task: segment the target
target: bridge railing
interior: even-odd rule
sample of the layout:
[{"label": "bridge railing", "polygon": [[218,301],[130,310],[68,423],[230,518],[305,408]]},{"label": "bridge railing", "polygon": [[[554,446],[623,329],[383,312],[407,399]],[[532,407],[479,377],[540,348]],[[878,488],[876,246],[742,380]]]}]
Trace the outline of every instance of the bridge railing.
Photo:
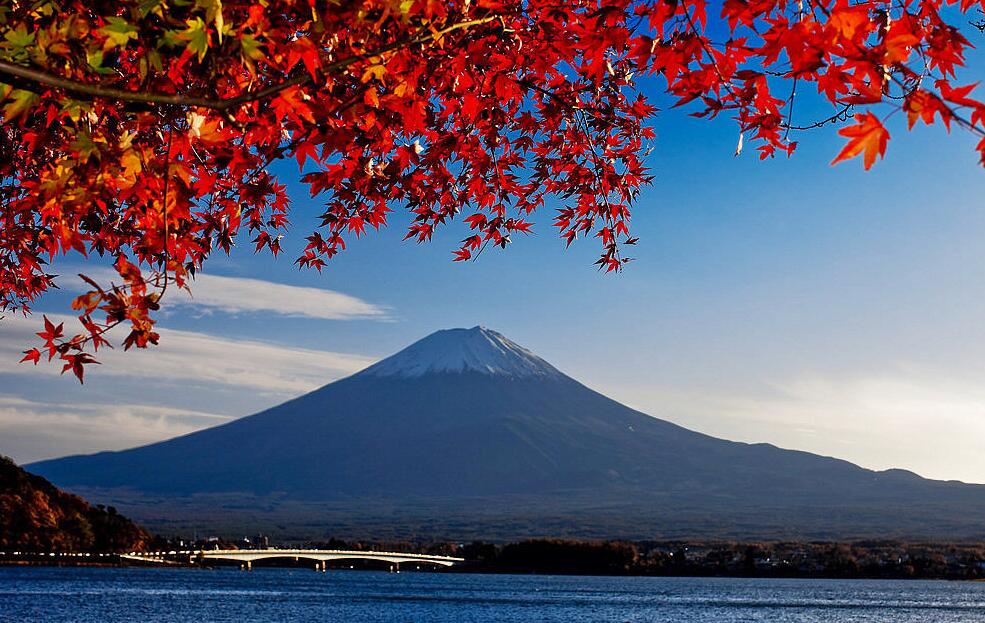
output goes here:
[{"label": "bridge railing", "polygon": [[177,550],[150,552],[133,552],[123,555],[126,559],[153,562],[165,560],[167,556],[204,559],[242,561],[252,561],[273,558],[306,558],[316,560],[353,559],[374,560],[389,562],[422,562],[449,566],[464,563],[465,558],[450,556],[400,552],[355,550],[291,549],[267,548],[265,549],[213,549]]}]

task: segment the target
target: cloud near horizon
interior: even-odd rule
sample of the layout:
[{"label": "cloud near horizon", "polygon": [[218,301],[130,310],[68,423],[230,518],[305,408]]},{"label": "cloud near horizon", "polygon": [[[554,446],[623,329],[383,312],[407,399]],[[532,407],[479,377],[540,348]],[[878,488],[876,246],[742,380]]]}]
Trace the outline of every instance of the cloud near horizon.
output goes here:
[{"label": "cloud near horizon", "polygon": [[0,454],[10,454],[15,461],[21,464],[67,455],[129,448],[185,434],[232,420],[231,416],[164,406],[140,404],[89,404],[43,403],[8,395],[0,395],[0,438],[3,442]]},{"label": "cloud near horizon", "polygon": [[[355,354],[316,350],[245,339],[232,339],[197,332],[160,328],[161,345],[143,350],[102,349],[95,355],[102,365],[89,367],[87,375],[122,377],[172,383],[250,388],[255,391],[287,397],[303,393],[358,371],[376,362],[375,358]],[[22,350],[38,343],[35,334],[41,327],[41,314],[25,317],[9,317],[0,321],[0,373],[58,375],[62,370],[60,365],[43,361],[37,366],[18,363]],[[66,334],[78,332],[81,328],[76,317],[48,314],[53,323],[64,322]]]},{"label": "cloud near horizon", "polygon": [[[241,313],[267,313],[290,317],[301,317],[328,320],[363,320],[392,321],[391,309],[333,290],[291,285],[244,277],[230,277],[199,273],[190,284],[190,291],[177,291],[163,301],[164,308],[181,307],[191,307],[206,311],[217,311],[234,314]],[[81,268],[71,267],[62,271],[71,274],[82,272],[104,286],[112,282],[120,282],[119,274],[108,268]],[[59,284],[73,292],[82,292],[91,288],[80,279],[63,279]]]}]

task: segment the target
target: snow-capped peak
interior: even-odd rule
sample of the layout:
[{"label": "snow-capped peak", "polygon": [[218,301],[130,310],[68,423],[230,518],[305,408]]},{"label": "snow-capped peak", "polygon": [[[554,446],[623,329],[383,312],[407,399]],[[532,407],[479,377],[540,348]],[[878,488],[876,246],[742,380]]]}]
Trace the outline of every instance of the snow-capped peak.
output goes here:
[{"label": "snow-capped peak", "polygon": [[560,372],[544,360],[495,331],[479,326],[468,329],[459,328],[438,331],[366,369],[360,375],[378,376],[419,377],[429,373],[452,372],[475,372],[513,377],[538,376],[561,376]]}]

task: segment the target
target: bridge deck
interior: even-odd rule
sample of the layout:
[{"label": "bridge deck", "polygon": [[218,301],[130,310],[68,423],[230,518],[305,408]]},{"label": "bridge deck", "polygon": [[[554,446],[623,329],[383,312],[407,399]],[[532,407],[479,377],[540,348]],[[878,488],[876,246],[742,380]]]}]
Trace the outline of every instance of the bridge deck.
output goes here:
[{"label": "bridge deck", "polygon": [[260,550],[178,550],[154,552],[132,552],[122,556],[127,559],[149,562],[164,563],[178,557],[202,560],[222,560],[249,563],[259,560],[279,558],[290,558],[311,560],[324,563],[328,561],[348,559],[355,560],[372,560],[397,564],[415,562],[446,566],[451,566],[465,562],[464,558],[447,556],[397,552],[386,552],[342,550],[296,549],[264,549]]}]

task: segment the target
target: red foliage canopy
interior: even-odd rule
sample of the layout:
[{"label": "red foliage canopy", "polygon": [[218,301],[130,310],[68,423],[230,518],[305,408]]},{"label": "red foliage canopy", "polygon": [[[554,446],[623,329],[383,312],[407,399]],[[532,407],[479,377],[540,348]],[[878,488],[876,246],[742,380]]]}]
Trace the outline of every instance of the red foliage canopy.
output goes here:
[{"label": "red foliage canopy", "polygon": [[454,259],[469,260],[488,245],[505,247],[514,233],[530,231],[529,216],[553,196],[563,203],[553,222],[566,242],[589,235],[601,240],[600,268],[612,272],[624,266],[623,245],[636,242],[629,230],[630,206],[650,177],[643,162],[651,132],[645,122],[656,110],[637,89],[641,76],[655,75],[675,105],[693,103],[697,116],[731,115],[764,157],[794,150],[792,112],[798,82],[832,104],[832,116],[806,126],[850,120],[853,108],[865,108],[842,133],[849,141],[835,161],[863,154],[866,169],[885,151],[889,135],[879,114],[903,110],[911,123],[940,121],[985,135],[985,105],[971,97],[972,86],[954,82],[970,42],[941,13],[963,23],[985,0],[910,0],[849,2],[845,0],[724,0],[710,20],[706,0],[218,0],[40,0],[0,6],[0,100],[4,121],[0,135],[0,290],[2,308],[22,310],[54,284],[45,263],[62,252],[114,257],[120,283],[96,284],[73,303],[85,330],[74,336],[46,321],[42,348],[26,351],[24,360],[58,359],[80,378],[110,326],[128,324],[127,348],[157,342],[152,313],[168,287],[186,287],[190,277],[216,247],[228,252],[237,236],[248,235],[257,249],[278,253],[290,206],[284,187],[267,169],[276,159],[295,158],[313,195],[325,199],[325,208],[297,264],[320,269],[354,237],[386,225],[388,213],[398,207],[414,214],[407,236],[422,242],[462,211],[469,231]]}]

